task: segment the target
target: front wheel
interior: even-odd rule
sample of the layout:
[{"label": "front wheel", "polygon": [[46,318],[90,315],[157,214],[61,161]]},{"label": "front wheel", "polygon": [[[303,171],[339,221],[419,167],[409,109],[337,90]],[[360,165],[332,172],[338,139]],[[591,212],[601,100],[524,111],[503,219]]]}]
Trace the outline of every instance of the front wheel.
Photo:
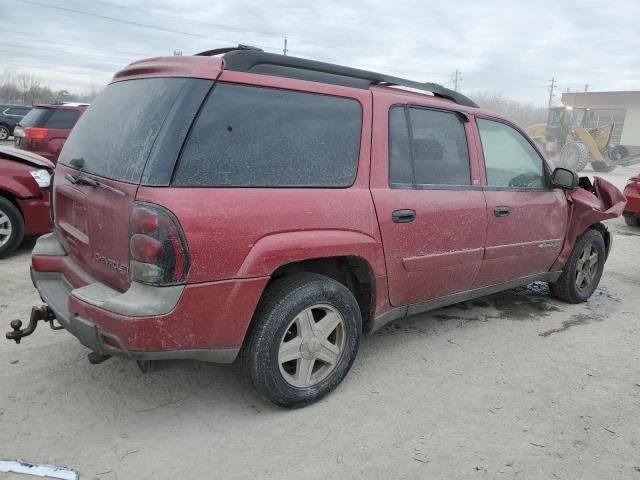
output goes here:
[{"label": "front wheel", "polygon": [[552,294],[559,299],[571,303],[579,303],[586,302],[597,288],[603,271],[606,254],[604,239],[598,231],[589,229],[578,239],[560,277],[551,287]]},{"label": "front wheel", "polygon": [[256,312],[255,324],[249,333],[243,354],[244,368],[249,381],[260,394],[275,404],[284,407],[299,407],[315,402],[334,389],[346,376],[356,356],[361,332],[361,313],[357,302],[352,293],[342,284],[325,276],[312,273],[297,273],[274,281],[267,289]]},{"label": "front wheel", "polygon": [[570,142],[563,146],[560,152],[560,166],[573,170],[577,172],[581,171],[586,167],[589,162],[589,152],[587,146],[581,142]]},{"label": "front wheel", "polygon": [[24,233],[25,229],[23,217],[19,209],[10,201],[4,197],[0,197],[0,258],[7,256],[17,249],[20,245],[24,237]]}]

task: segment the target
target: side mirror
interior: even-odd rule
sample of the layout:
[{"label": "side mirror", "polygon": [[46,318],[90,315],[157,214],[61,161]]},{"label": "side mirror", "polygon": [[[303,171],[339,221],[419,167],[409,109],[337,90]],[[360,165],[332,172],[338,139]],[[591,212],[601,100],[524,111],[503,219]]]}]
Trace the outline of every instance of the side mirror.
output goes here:
[{"label": "side mirror", "polygon": [[578,175],[575,171],[566,168],[558,167],[553,171],[551,182],[553,186],[565,189],[574,189],[578,187],[579,183],[579,179]]}]

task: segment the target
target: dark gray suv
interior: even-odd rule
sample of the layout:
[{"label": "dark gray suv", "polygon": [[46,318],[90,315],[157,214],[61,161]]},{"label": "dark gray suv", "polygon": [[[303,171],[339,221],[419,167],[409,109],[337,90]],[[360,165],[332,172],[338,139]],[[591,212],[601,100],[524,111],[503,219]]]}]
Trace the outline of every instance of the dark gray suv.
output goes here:
[{"label": "dark gray suv", "polygon": [[0,104],[0,140],[7,140],[12,135],[16,125],[31,109],[31,107],[18,105]]}]

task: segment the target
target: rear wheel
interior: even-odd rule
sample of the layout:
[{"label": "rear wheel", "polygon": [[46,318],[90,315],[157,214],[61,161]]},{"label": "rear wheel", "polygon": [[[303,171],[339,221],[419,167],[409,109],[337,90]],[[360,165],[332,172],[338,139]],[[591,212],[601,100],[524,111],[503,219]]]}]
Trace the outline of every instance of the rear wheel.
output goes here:
[{"label": "rear wheel", "polygon": [[605,162],[597,161],[593,161],[592,160],[591,165],[594,171],[602,173],[607,173],[613,171],[616,167],[615,165],[609,166],[611,165],[607,165]]},{"label": "rear wheel", "polygon": [[629,226],[636,227],[640,227],[640,217],[629,216],[625,216],[624,218],[627,225]]},{"label": "rear wheel", "polygon": [[8,139],[10,135],[10,131],[8,127],[4,125],[0,125],[0,141],[2,140],[6,140]]},{"label": "rear wheel", "polygon": [[243,353],[245,372],[250,382],[261,395],[277,405],[284,407],[297,407],[309,404],[321,398],[335,388],[347,374],[356,356],[361,332],[361,314],[356,299],[346,287],[331,278],[312,273],[298,273],[276,280],[268,287],[258,308],[255,319],[256,323],[249,334]]},{"label": "rear wheel", "polygon": [[606,254],[604,239],[598,231],[589,229],[578,239],[560,277],[551,287],[552,294],[557,298],[570,303],[579,303],[587,301],[598,286],[603,271]]},{"label": "rear wheel", "polygon": [[22,215],[18,208],[10,201],[4,197],[0,197],[0,259],[10,254],[20,245],[24,237],[24,223]]},{"label": "rear wheel", "polygon": [[578,172],[583,170],[589,162],[589,154],[586,144],[579,142],[570,142],[563,146],[560,152],[560,157],[561,165]]}]

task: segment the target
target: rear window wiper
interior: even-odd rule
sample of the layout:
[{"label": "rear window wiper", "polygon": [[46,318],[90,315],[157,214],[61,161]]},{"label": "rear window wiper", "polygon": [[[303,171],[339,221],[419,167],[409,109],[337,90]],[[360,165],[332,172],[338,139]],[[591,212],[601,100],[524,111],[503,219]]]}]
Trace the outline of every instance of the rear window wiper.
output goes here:
[{"label": "rear window wiper", "polygon": [[107,185],[103,184],[96,180],[81,174],[83,173],[81,170],[80,173],[76,175],[68,173],[64,177],[71,183],[75,185],[85,185],[90,186],[95,188],[99,187],[105,189],[114,193],[120,196],[126,196],[126,193],[123,191]]}]

